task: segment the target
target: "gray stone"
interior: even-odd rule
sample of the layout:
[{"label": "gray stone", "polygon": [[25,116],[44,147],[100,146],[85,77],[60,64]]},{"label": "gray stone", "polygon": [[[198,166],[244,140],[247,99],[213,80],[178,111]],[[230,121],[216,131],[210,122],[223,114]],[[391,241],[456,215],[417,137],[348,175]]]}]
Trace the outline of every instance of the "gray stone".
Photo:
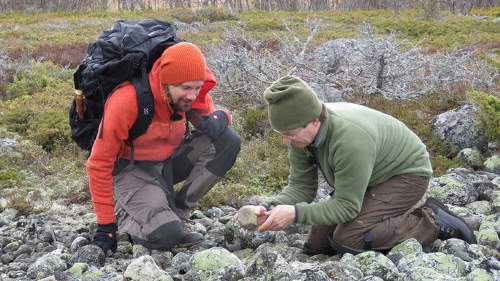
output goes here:
[{"label": "gray stone", "polygon": [[36,279],[41,279],[51,275],[57,272],[66,270],[66,263],[60,258],[61,250],[57,250],[47,254],[37,259],[34,263],[29,266],[27,273],[29,277]]},{"label": "gray stone", "polygon": [[429,254],[422,253],[411,255],[406,256],[401,259],[398,264],[398,268],[401,273],[407,274],[410,272],[416,271],[416,267],[425,268],[429,268],[445,276],[451,276],[455,278],[463,277],[469,269],[469,264],[457,257],[439,252],[434,253],[427,253]]},{"label": "gray stone", "polygon": [[475,148],[464,148],[458,153],[458,157],[462,159],[471,167],[477,168],[482,167],[483,163],[483,160],[481,154],[479,150]]},{"label": "gray stone", "polygon": [[467,204],[477,200],[478,196],[477,192],[464,175],[455,172],[451,172],[437,178],[433,178],[430,182],[429,188],[426,194],[430,197],[433,197],[438,199],[444,203],[449,204],[460,206],[464,206]]},{"label": "gray stone", "polygon": [[253,206],[243,206],[238,212],[238,218],[237,216],[238,221],[243,228],[250,230],[255,230],[258,226],[258,218],[257,214],[255,214]]},{"label": "gray stone", "polygon": [[476,214],[488,215],[492,213],[492,209],[491,204],[487,201],[473,201],[475,202],[468,203],[465,207],[472,211],[475,215]]},{"label": "gray stone", "polygon": [[446,254],[452,255],[461,259],[467,262],[471,262],[477,260],[479,263],[486,258],[485,257],[481,250],[476,248],[464,241],[459,239],[452,238],[442,242],[439,248],[439,251]]},{"label": "gray stone", "polygon": [[495,154],[487,159],[484,163],[485,170],[496,174],[500,174],[500,156],[499,154]]},{"label": "gray stone", "polygon": [[409,281],[431,281],[429,280],[436,281],[456,281],[457,279],[458,278],[452,276],[437,272],[437,271],[431,268],[427,267],[418,267],[412,268],[410,271],[406,272],[400,280]]},{"label": "gray stone", "polygon": [[84,263],[95,266],[100,267],[104,266],[105,260],[105,255],[101,248],[95,245],[90,244],[92,245],[88,245],[84,246],[77,250],[77,251],[72,257],[69,262],[70,266],[71,266],[76,263]]},{"label": "gray stone", "polygon": [[486,138],[481,133],[479,127],[479,121],[475,114],[478,109],[478,105],[472,105],[468,104],[447,112],[438,115],[433,125],[433,130],[449,147],[458,151],[465,148],[485,148],[487,144]]},{"label": "gray stone", "polygon": [[128,280],[133,281],[152,280],[167,281],[173,280],[168,273],[158,268],[153,258],[147,254],[136,259],[134,259],[126,269],[124,273],[124,277]]},{"label": "gray stone", "polygon": [[144,255],[150,255],[151,253],[151,251],[147,248],[142,245],[138,244],[134,244],[132,247],[132,256],[135,258],[137,258]]},{"label": "gray stone", "polygon": [[397,265],[400,259],[405,256],[418,253],[422,253],[422,246],[416,239],[412,238],[410,238],[392,248],[387,255],[387,259],[388,257],[393,263]]},{"label": "gray stone", "polygon": [[190,260],[192,274],[193,274],[202,280],[218,280],[226,275],[226,271],[229,270],[234,274],[243,276],[244,272],[244,266],[238,257],[223,248],[217,247],[195,253]]},{"label": "gray stone", "polygon": [[478,268],[477,268],[472,271],[466,276],[464,281],[495,281],[495,280],[492,274],[488,273],[486,270]]},{"label": "gray stone", "polygon": [[255,253],[250,259],[247,264],[245,271],[245,277],[250,277],[256,279],[261,276],[271,276],[275,280],[300,280],[301,274],[291,267],[282,256],[272,249],[271,245],[267,243],[262,245],[257,249]]},{"label": "gray stone", "polygon": [[494,249],[500,250],[500,239],[497,232],[495,227],[496,225],[496,217],[495,215],[491,215],[485,219],[482,222],[478,232],[476,234],[478,244],[490,247]]},{"label": "gray stone", "polygon": [[372,251],[368,251],[362,253],[355,256],[359,267],[365,276],[371,275],[379,277],[385,280],[393,280],[397,279],[399,273],[397,267],[392,261],[382,254],[377,252]]},{"label": "gray stone", "polygon": [[70,248],[71,253],[76,253],[78,249],[79,249],[84,246],[89,244],[89,240],[86,238],[81,236],[77,236],[72,242]]},{"label": "gray stone", "polygon": [[328,261],[321,264],[322,270],[326,272],[329,278],[336,281],[351,280],[357,280],[361,279],[364,275],[362,271],[358,268],[349,264],[342,263],[337,261]]}]

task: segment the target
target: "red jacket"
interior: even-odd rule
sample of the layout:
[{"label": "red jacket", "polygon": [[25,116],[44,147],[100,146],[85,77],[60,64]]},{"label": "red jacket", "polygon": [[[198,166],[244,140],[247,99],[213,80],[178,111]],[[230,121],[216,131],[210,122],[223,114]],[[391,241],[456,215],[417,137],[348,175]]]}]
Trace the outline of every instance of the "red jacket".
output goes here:
[{"label": "red jacket", "polygon": [[[86,168],[89,179],[90,191],[95,212],[99,224],[115,223],[113,196],[113,186],[112,171],[117,157],[129,159],[130,155],[130,147],[124,143],[128,138],[128,134],[137,117],[138,111],[137,100],[134,86],[128,82],[116,89],[106,102],[101,127],[92,149]],[[152,121],[146,132],[134,140],[134,151],[136,160],[162,161],[170,157],[181,144],[185,133],[185,114],[181,113],[184,119],[177,121],[171,121],[171,110],[159,79],[159,60],[154,63],[149,75],[149,79],[154,99],[154,113]],[[193,109],[199,110],[197,116],[211,114],[215,109],[211,98],[207,93],[217,84],[213,75],[208,69],[206,79],[198,97],[192,105]]]}]

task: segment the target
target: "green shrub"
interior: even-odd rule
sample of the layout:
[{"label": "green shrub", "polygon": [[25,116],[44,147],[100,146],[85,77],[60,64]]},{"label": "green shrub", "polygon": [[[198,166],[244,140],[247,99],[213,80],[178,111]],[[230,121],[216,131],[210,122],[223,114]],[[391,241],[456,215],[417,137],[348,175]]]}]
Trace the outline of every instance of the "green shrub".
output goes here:
[{"label": "green shrub", "polygon": [[265,109],[252,107],[244,111],[243,116],[243,120],[244,124],[243,125],[244,131],[243,131],[246,135],[253,136],[263,135],[267,122],[267,118]]},{"label": "green shrub", "polygon": [[241,199],[245,198],[252,195],[269,195],[278,193],[286,184],[288,173],[288,164],[287,151],[286,147],[281,144],[281,136],[274,132],[270,131],[264,137],[264,139],[253,139],[243,143],[241,151],[237,159],[235,164],[226,176],[224,180],[211,190],[200,202],[200,207],[205,208],[222,204],[238,205]]},{"label": "green shrub", "polygon": [[72,73],[51,62],[47,61],[48,62],[38,63],[34,64],[32,68],[22,71],[14,76],[14,81],[6,85],[5,90],[5,98],[10,99],[23,95],[29,95],[46,90],[52,90],[53,88],[57,88],[61,81],[67,81],[71,79]]},{"label": "green shrub", "polygon": [[474,101],[479,104],[480,108],[478,113],[482,129],[486,137],[490,140],[496,142],[500,142],[500,98],[486,93],[480,92],[472,92],[471,96]]}]

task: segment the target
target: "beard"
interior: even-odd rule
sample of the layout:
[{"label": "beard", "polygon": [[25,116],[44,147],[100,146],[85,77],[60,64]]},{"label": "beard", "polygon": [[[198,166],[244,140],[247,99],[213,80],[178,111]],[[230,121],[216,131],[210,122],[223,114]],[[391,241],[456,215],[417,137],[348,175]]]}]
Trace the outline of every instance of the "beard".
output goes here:
[{"label": "beard", "polygon": [[190,101],[185,99],[181,99],[179,100],[173,104],[173,107],[174,111],[183,112],[187,112],[191,110],[192,106],[192,101]]}]

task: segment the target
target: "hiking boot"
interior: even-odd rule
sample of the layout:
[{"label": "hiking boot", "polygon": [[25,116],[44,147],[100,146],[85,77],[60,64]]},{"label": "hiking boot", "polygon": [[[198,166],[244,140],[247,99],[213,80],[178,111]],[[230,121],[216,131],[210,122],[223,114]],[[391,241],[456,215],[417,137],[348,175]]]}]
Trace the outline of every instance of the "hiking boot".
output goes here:
[{"label": "hiking boot", "polygon": [[197,232],[183,232],[183,236],[179,242],[177,243],[177,247],[184,248],[188,248],[198,244],[202,242],[203,240],[203,235]]},{"label": "hiking boot", "polygon": [[436,223],[439,227],[438,238],[444,240],[451,238],[457,238],[465,241],[470,244],[476,244],[476,238],[473,232],[463,219],[454,214],[441,202],[434,198],[428,198],[423,207],[427,207],[431,209],[435,216]]},{"label": "hiking boot", "polygon": [[336,255],[337,254],[331,247],[319,249],[316,249],[310,248],[308,243],[306,242],[303,246],[303,253],[309,256],[312,256],[322,254],[330,256]]}]

